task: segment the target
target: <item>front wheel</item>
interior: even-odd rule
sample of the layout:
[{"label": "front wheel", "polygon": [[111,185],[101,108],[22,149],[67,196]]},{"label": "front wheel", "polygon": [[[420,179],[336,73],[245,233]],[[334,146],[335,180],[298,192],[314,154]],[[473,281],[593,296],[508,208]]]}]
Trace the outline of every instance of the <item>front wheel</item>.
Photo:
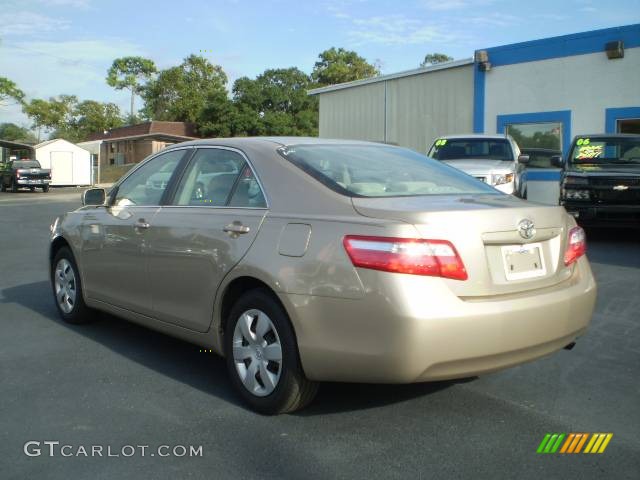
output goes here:
[{"label": "front wheel", "polygon": [[75,259],[72,253],[68,247],[62,247],[56,254],[51,266],[51,282],[56,306],[60,315],[64,321],[74,324],[81,324],[90,322],[92,319],[91,311],[86,305],[83,298],[81,280]]},{"label": "front wheel", "polygon": [[287,314],[269,291],[258,289],[245,293],[234,305],[227,320],[227,326],[225,336],[225,349],[227,368],[234,386],[246,403],[259,413],[271,415],[295,411],[307,405],[317,394],[318,384],[307,379],[303,372],[298,353],[297,343]]}]

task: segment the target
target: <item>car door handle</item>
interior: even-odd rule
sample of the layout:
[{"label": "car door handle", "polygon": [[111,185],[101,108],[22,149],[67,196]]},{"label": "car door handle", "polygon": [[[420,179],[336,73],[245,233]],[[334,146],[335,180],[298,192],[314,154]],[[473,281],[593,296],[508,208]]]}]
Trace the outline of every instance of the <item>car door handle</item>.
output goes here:
[{"label": "car door handle", "polygon": [[223,229],[224,232],[234,234],[245,234],[249,232],[251,229],[247,226],[245,226],[240,223],[235,223],[235,222],[225,226]]},{"label": "car door handle", "polygon": [[150,224],[143,220],[143,219],[139,219],[134,225],[134,228],[139,229],[146,229],[150,228]]}]

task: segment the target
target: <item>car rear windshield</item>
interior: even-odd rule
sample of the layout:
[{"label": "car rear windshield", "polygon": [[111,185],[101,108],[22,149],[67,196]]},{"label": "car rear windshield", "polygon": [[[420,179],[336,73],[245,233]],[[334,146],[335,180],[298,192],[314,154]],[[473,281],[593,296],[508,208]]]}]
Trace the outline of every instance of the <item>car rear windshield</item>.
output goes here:
[{"label": "car rear windshield", "polygon": [[440,160],[454,160],[479,159],[513,161],[513,157],[511,147],[508,141],[500,139],[458,138],[454,139],[440,139],[436,140],[430,150],[428,155],[432,158]]},{"label": "car rear windshield", "polygon": [[14,161],[12,165],[16,168],[40,168],[40,165],[38,161],[32,160],[25,160],[21,161]]},{"label": "car rear windshield", "polygon": [[640,136],[635,137],[617,137],[577,138],[573,145],[569,158],[571,163],[576,164],[640,164]]},{"label": "car rear windshield", "polygon": [[282,156],[327,186],[340,193],[351,196],[369,197],[410,196],[448,194],[500,194],[496,190],[454,168],[407,149],[383,145],[326,144],[316,145],[296,145],[283,147],[278,150]]}]

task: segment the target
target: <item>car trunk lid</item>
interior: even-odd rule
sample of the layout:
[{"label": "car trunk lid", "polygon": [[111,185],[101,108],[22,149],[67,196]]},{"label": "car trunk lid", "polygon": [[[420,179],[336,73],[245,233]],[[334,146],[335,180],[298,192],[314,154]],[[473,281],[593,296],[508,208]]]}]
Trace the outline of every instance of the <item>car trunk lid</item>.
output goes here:
[{"label": "car trunk lid", "polygon": [[[563,257],[569,225],[564,208],[545,206],[523,201],[506,195],[468,195],[464,196],[436,195],[428,196],[373,198],[353,197],[353,206],[363,216],[406,222],[414,225],[420,238],[446,240],[453,243],[464,263],[468,274],[467,281],[445,280],[455,294],[461,297],[478,297],[516,293],[554,285],[569,278],[572,270],[564,266]],[[535,231],[530,238],[524,238],[518,226],[523,222],[532,221]]]}]

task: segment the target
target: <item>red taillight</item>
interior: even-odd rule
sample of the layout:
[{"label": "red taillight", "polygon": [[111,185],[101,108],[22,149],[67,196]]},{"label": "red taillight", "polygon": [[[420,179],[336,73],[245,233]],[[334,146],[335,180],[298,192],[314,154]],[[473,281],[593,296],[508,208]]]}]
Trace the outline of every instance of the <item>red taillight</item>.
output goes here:
[{"label": "red taillight", "polygon": [[20,172],[16,172],[16,178],[18,178],[19,180],[20,176]]},{"label": "red taillight", "polygon": [[454,246],[448,241],[385,237],[348,235],[344,237],[343,244],[354,266],[364,268],[390,272],[443,277],[460,280],[466,280],[468,276],[463,263]]},{"label": "red taillight", "polygon": [[586,253],[586,236],[584,231],[580,226],[576,226],[569,231],[567,248],[564,255],[564,262],[566,266],[570,265],[583,255]]}]

